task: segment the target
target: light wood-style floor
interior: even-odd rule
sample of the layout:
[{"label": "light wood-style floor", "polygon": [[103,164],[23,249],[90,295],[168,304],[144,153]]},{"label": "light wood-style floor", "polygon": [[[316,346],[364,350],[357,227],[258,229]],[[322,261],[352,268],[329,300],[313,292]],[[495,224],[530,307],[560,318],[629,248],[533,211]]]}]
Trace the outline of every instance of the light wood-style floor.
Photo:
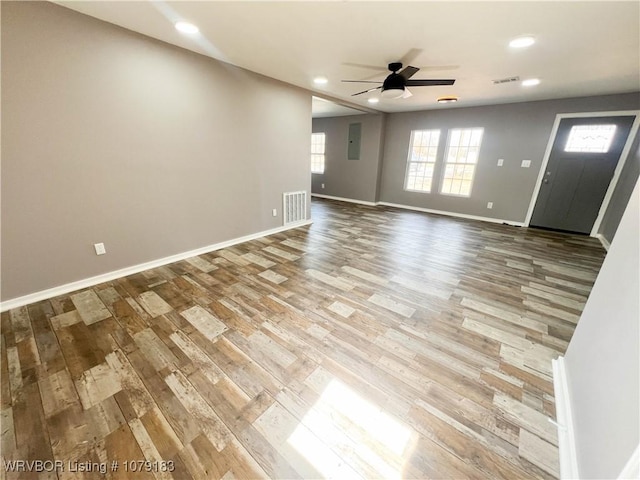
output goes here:
[{"label": "light wood-style floor", "polygon": [[36,478],[35,473],[7,473],[11,460],[60,460],[56,468],[44,462],[40,478],[102,478],[101,468],[109,478],[364,478],[552,478],[558,476],[557,439],[555,429],[551,361],[566,349],[605,253],[594,239],[397,210],[313,200],[313,225],[232,247],[4,313],[2,317],[2,478]]}]

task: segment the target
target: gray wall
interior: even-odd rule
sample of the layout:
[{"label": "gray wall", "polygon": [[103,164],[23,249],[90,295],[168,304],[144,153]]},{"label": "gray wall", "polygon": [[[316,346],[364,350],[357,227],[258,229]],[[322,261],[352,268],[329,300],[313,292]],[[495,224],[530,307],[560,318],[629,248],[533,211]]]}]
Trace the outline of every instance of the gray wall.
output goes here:
[{"label": "gray wall", "polygon": [[[312,174],[312,192],[320,194],[370,202],[378,201],[378,179],[380,166],[385,117],[382,113],[361,115],[313,119],[313,124],[312,128],[314,133],[324,132],[326,134],[325,169],[324,174]],[[360,160],[347,160],[348,132],[350,123],[362,123],[361,151]],[[320,187],[324,182],[325,188]]]},{"label": "gray wall", "polygon": [[640,262],[639,220],[640,216],[640,194],[638,181],[634,190],[609,251],[603,264],[567,350],[565,359],[570,399],[572,404],[580,478],[616,478],[640,441],[639,429],[640,423],[639,397],[640,387],[640,331],[639,326],[640,310],[638,298],[640,287],[638,266]]},{"label": "gray wall", "polygon": [[[640,109],[640,97],[636,93],[521,103],[491,106],[388,114],[386,123],[380,200],[385,202],[519,222],[524,222],[556,115],[561,113],[630,110]],[[407,192],[403,190],[410,135],[411,130],[441,128],[441,144],[446,140],[447,129],[461,127],[484,127],[484,134],[471,197],[463,198],[437,194],[441,170],[436,168],[434,185],[430,194]],[[521,168],[520,163],[524,159],[531,160],[531,168]],[[504,166],[497,167],[498,158],[504,159]],[[493,202],[493,210],[487,209],[487,202]]]},{"label": "gray wall", "polygon": [[630,154],[624,166],[606,212],[604,216],[598,232],[610,243],[613,239],[634,187],[639,177],[640,169],[640,133],[635,139],[631,149]]},{"label": "gray wall", "polygon": [[[309,150],[311,127],[311,97],[307,92],[122,29],[50,3],[2,2],[2,300],[10,299],[85,278],[280,226],[283,219],[271,217],[272,208],[282,209],[282,192],[310,189]],[[92,246],[104,241],[108,254],[96,257]]]}]

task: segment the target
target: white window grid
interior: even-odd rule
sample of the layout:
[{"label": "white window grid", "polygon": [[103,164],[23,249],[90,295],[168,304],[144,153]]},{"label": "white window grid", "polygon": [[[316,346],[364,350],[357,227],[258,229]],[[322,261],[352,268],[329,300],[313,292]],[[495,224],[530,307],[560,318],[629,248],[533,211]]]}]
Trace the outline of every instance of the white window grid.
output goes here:
[{"label": "white window grid", "polygon": [[411,134],[405,179],[405,190],[430,193],[432,185],[440,134],[440,130],[413,130]]},{"label": "white window grid", "polygon": [[445,162],[443,176],[440,193],[449,195],[469,197],[471,193],[475,171],[478,160],[483,134],[483,128],[469,128],[465,129],[453,129],[449,131],[449,136],[447,148],[445,154]]},{"label": "white window grid", "polygon": [[572,127],[565,147],[565,152],[577,152],[604,153],[608,152],[616,130],[616,124],[604,124],[600,125],[576,125]]},{"label": "white window grid", "polygon": [[325,167],[325,133],[312,133],[311,138],[311,173],[324,173]]}]

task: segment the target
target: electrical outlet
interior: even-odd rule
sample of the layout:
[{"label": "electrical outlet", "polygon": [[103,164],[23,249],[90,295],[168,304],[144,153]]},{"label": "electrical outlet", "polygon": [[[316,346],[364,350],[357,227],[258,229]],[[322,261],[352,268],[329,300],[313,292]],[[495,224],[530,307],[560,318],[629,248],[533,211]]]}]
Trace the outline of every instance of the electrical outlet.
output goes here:
[{"label": "electrical outlet", "polygon": [[272,215],[273,217],[277,217],[277,209],[274,208],[272,211]]},{"label": "electrical outlet", "polygon": [[504,162],[504,159],[498,159],[497,164],[498,167],[503,166]]},{"label": "electrical outlet", "polygon": [[323,182],[321,185],[322,190],[323,189],[325,188],[325,184]]},{"label": "electrical outlet", "polygon": [[529,168],[531,164],[531,160],[522,160],[521,165],[522,168]]},{"label": "electrical outlet", "polygon": [[96,255],[102,255],[106,254],[106,250],[104,244],[105,243],[98,243],[93,245],[96,253]]},{"label": "electrical outlet", "polygon": [[487,208],[490,209],[494,208],[493,207],[493,202],[488,202],[487,204]]}]

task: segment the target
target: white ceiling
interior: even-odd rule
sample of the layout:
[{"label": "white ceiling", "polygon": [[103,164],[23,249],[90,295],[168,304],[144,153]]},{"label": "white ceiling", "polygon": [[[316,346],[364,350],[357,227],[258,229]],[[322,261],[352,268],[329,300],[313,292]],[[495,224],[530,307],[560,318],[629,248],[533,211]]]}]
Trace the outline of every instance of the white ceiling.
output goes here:
[{"label": "white ceiling", "polygon": [[[337,99],[336,114],[358,113],[344,110],[345,106],[389,112],[450,108],[436,103],[438,96],[457,95],[460,99],[456,107],[640,91],[640,1],[590,1],[503,1],[497,2],[475,1],[326,1],[250,2],[236,1],[173,1],[169,2],[69,1],[55,2],[69,8],[150,36],[313,91],[316,96]],[[377,85],[354,83],[341,83],[342,79],[384,80],[386,64],[409,56],[411,65],[418,67],[454,67],[444,69],[424,68],[412,78],[455,78],[457,83],[449,87],[413,87],[411,98],[393,100],[383,99],[376,105],[367,104],[367,99],[378,92],[352,97],[352,94]],[[515,76],[541,79],[539,86],[525,88],[518,82],[494,85],[491,80]],[[507,46],[510,40],[523,34],[532,35],[538,40],[529,48],[517,50]],[[179,33],[172,26],[177,19],[192,22],[201,29],[194,37]],[[330,116],[332,111],[327,102],[314,101],[314,116]],[[324,86],[315,86],[312,79],[320,74],[330,81]],[[348,64],[380,66],[378,71]]]}]

